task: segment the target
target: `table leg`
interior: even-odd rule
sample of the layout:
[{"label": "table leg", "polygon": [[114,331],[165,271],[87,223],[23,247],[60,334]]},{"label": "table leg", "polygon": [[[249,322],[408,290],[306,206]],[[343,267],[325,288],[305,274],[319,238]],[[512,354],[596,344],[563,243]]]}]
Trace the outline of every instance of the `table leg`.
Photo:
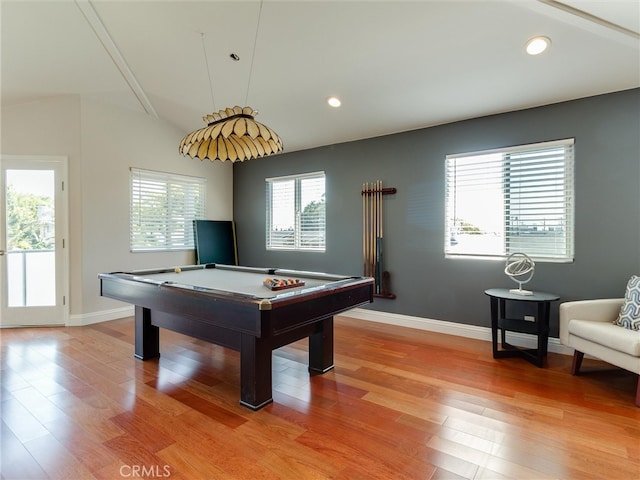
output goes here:
[{"label": "table leg", "polygon": [[135,357],[144,360],[160,357],[159,348],[159,328],[151,324],[151,312],[148,308],[144,308],[139,306],[135,306]]},{"label": "table leg", "polygon": [[497,357],[498,347],[497,328],[498,330],[498,298],[494,297],[490,297],[491,321],[492,337],[492,341],[493,357],[495,358]]},{"label": "table leg", "polygon": [[330,317],[318,323],[318,331],[309,336],[309,371],[316,373],[324,373],[334,368],[333,351],[334,344],[333,329],[333,317]]},{"label": "table leg", "polygon": [[550,308],[550,302],[538,302],[538,330],[537,335],[538,339],[537,348],[537,362],[539,367],[544,367],[544,360],[547,355]]},{"label": "table leg", "polygon": [[[500,325],[500,320],[504,320],[506,317],[506,300],[501,298],[499,299],[498,320],[498,325]],[[500,331],[501,335],[501,349],[507,349],[506,333],[506,329],[501,327]]]},{"label": "table leg", "polygon": [[272,351],[271,344],[264,339],[247,334],[242,334],[240,354],[241,358],[241,395],[240,404],[255,410],[259,409],[272,402]]}]

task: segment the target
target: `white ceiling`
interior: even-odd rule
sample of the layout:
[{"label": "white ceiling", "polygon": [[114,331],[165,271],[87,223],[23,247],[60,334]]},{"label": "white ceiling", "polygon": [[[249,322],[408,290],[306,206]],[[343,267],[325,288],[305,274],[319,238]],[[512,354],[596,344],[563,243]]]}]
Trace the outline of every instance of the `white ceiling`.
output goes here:
[{"label": "white ceiling", "polygon": [[[287,152],[425,127],[626,89],[640,87],[640,2],[636,0],[594,0],[412,1],[371,1],[249,0],[221,1],[1,0],[1,82],[2,106],[60,95],[78,94],[164,118],[185,134],[204,125],[202,116],[226,107],[247,104],[260,111],[257,120],[273,128],[282,138]],[[527,56],[523,44],[534,35],[546,35],[553,41],[550,51],[537,57]],[[325,104],[329,95],[340,95],[344,106],[333,110]],[[206,68],[203,39],[206,47],[211,83]],[[231,52],[240,55],[239,63],[228,58]]]}]

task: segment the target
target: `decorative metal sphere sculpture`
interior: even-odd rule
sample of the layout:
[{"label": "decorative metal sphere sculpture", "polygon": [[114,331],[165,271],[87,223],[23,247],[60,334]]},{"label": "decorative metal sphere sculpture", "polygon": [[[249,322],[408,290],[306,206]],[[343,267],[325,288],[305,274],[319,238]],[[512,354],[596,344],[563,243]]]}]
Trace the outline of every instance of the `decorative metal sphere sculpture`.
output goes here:
[{"label": "decorative metal sphere sculpture", "polygon": [[504,273],[519,285],[519,289],[511,289],[510,293],[522,295],[532,295],[532,291],[524,290],[522,289],[522,285],[530,281],[534,275],[535,265],[534,261],[524,253],[513,253],[506,258]]}]

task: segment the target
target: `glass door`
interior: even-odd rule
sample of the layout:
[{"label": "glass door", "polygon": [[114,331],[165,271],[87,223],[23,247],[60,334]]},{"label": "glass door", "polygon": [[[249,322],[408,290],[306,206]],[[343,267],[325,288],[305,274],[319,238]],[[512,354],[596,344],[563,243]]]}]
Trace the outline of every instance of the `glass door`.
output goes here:
[{"label": "glass door", "polygon": [[66,203],[65,199],[66,157],[2,156],[1,164],[0,189],[3,200],[0,204],[0,326],[29,326],[66,324],[67,317],[65,280],[67,271],[66,238]]}]

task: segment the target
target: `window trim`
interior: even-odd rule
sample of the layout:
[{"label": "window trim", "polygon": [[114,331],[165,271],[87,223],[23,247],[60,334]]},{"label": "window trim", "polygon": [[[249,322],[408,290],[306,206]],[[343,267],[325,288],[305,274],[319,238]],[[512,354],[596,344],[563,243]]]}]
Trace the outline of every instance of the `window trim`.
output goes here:
[{"label": "window trim", "polygon": [[[446,155],[445,159],[444,230],[444,248],[445,258],[457,259],[466,258],[503,260],[516,251],[525,253],[537,262],[558,263],[572,263],[575,258],[575,137],[565,139],[470,152],[466,152]],[[451,179],[450,160],[479,156],[501,154],[503,170],[508,167],[507,157],[521,153],[547,150],[562,147],[566,150],[563,159],[563,200],[555,205],[564,204],[562,220],[565,226],[565,231],[563,236],[564,244],[564,251],[557,255],[545,254],[541,251],[533,252],[527,248],[509,250],[508,242],[513,238],[508,226],[510,219],[506,213],[502,221],[505,230],[503,241],[502,253],[462,252],[454,252],[450,251],[451,233],[453,226],[450,218],[450,187],[455,182]],[[502,181],[503,207],[508,207],[509,201],[504,198],[509,187],[505,176]]]},{"label": "window trim", "polygon": [[[206,206],[206,178],[130,167],[130,184],[129,247],[131,253],[156,252],[171,252],[191,250],[195,249],[193,235],[189,235],[193,230],[193,220],[205,218]],[[143,201],[139,198],[145,190],[138,188],[135,192],[135,181],[142,182],[149,182],[156,181],[162,184],[165,189],[172,184],[197,190],[193,198],[198,197],[197,204],[193,205],[192,216],[185,216],[181,233],[184,243],[176,243],[171,234],[180,231],[176,228],[176,221],[168,218],[169,211],[166,216],[161,215],[144,219],[140,218],[140,211],[135,212],[136,205]],[[158,246],[141,245],[137,243],[134,228],[135,223],[142,221],[157,221],[162,224],[165,230],[165,242]],[[168,204],[175,202],[175,198],[165,195],[165,199]]]},{"label": "window trim", "polygon": [[[307,173],[265,178],[265,208],[266,212],[265,227],[265,247],[267,251],[289,251],[322,253],[326,252],[326,175],[325,171],[317,171]],[[300,184],[302,180],[315,178],[322,178],[324,182],[325,213],[324,218],[323,237],[323,243],[321,247],[305,247],[301,246],[302,241],[301,234],[302,193],[300,190]],[[274,246],[271,242],[271,238],[273,215],[271,189],[271,185],[276,182],[288,181],[291,180],[295,181],[293,194],[294,200],[294,242],[293,246]]]}]

